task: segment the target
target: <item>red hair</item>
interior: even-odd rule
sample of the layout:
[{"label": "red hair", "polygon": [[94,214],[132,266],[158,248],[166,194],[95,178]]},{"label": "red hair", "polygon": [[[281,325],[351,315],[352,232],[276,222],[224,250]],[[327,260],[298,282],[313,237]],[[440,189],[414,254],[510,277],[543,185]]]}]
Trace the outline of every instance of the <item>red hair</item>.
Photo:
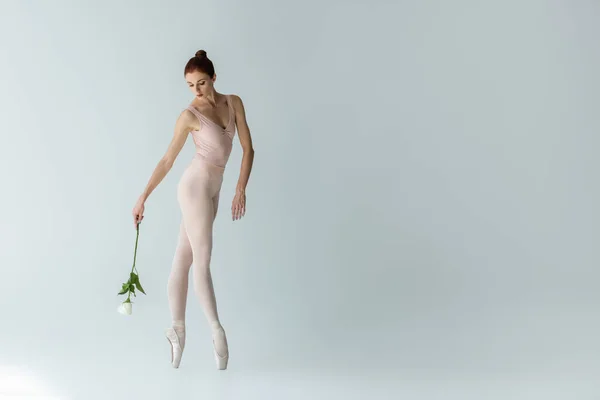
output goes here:
[{"label": "red hair", "polygon": [[208,58],[205,50],[200,50],[196,52],[195,56],[190,59],[187,63],[184,70],[184,76],[190,73],[197,71],[203,72],[212,78],[215,74],[215,70],[212,61]]}]

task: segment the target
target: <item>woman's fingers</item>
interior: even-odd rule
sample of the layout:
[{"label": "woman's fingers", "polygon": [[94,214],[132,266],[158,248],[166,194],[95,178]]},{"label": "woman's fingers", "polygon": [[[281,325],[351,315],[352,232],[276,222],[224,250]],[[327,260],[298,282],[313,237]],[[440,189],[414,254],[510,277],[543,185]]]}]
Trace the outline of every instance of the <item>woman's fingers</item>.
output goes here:
[{"label": "woman's fingers", "polygon": [[232,220],[238,220],[242,218],[245,214],[246,210],[245,199],[244,197],[238,197],[240,198],[235,198],[232,204],[231,211],[232,209]]},{"label": "woman's fingers", "polygon": [[245,214],[246,205],[245,202],[245,198],[242,198],[240,202],[239,213],[239,218],[242,218]]},{"label": "woman's fingers", "polygon": [[144,211],[144,207],[142,206],[136,205],[133,210],[132,213],[134,226],[137,226],[142,221],[144,217],[143,215]]}]

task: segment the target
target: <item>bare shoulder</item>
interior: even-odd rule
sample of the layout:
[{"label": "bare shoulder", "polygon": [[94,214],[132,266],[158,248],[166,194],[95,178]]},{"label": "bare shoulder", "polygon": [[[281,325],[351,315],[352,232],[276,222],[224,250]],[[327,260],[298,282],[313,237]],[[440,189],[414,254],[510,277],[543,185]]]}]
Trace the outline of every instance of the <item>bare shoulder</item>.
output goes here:
[{"label": "bare shoulder", "polygon": [[189,108],[185,108],[187,109],[182,110],[176,121],[176,125],[179,129],[177,130],[188,131],[195,130],[199,128],[199,123],[198,119],[194,114]]},{"label": "bare shoulder", "polygon": [[232,104],[236,110],[242,109],[243,111],[243,102],[240,96],[236,94],[230,94],[229,96],[232,100]]},{"label": "bare shoulder", "polygon": [[183,110],[182,110],[178,118],[178,119],[183,120],[191,121],[192,120],[196,117],[195,116],[192,111],[188,108],[187,108]]},{"label": "bare shoulder", "polygon": [[235,121],[240,142],[244,150],[249,150],[253,151],[252,140],[244,106],[242,99],[237,94],[231,94],[232,103],[234,107],[235,117]]},{"label": "bare shoulder", "polygon": [[230,96],[235,113],[236,119],[236,123],[239,124],[246,124],[246,116],[245,107],[243,102],[240,96],[236,94],[232,94],[228,95]]}]

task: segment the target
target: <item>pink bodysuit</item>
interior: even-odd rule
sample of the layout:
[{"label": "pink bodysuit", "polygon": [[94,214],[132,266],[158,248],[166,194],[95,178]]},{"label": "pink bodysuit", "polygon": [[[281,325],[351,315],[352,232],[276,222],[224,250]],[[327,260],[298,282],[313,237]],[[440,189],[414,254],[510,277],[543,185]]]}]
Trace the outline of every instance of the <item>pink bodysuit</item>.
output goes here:
[{"label": "pink bodysuit", "polygon": [[235,133],[235,116],[233,106],[232,107],[230,96],[226,96],[229,110],[229,118],[226,127],[224,128],[206,117],[191,106],[187,108],[199,119],[201,126],[200,130],[191,132],[195,143],[197,156],[204,159],[210,163],[224,169],[225,168],[232,149],[232,143]]},{"label": "pink bodysuit", "polygon": [[[221,329],[210,269],[210,264],[213,241],[213,223],[217,213],[220,192],[224,171],[232,149],[232,143],[235,133],[235,115],[230,96],[226,96],[229,112],[228,122],[225,128],[212,121],[191,106],[186,108],[197,117],[200,123],[200,129],[191,132],[196,148],[196,154],[182,175],[177,188],[177,198],[180,206],[182,218],[179,231],[179,237],[167,286],[169,303],[174,327],[184,327],[189,272],[192,265],[194,290],[198,297],[206,317],[214,332]],[[219,339],[220,347],[216,349],[219,354],[227,353],[226,342]]]}]

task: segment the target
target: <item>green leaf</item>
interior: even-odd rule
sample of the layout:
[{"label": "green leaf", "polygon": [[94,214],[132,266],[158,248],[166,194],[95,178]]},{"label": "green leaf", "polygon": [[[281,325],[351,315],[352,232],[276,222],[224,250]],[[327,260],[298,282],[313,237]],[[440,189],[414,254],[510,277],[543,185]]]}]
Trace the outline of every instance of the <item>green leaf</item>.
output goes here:
[{"label": "green leaf", "polygon": [[133,272],[131,272],[130,275],[130,279],[131,283],[135,283],[134,284],[139,281],[139,278],[137,274]]},{"label": "green leaf", "polygon": [[138,279],[135,284],[135,286],[136,286],[138,290],[144,294],[146,294],[142,287],[140,281],[139,283],[139,279]]},{"label": "green leaf", "polygon": [[120,295],[127,293],[130,289],[130,284],[128,283],[124,283],[122,286],[122,290],[117,294]]}]

